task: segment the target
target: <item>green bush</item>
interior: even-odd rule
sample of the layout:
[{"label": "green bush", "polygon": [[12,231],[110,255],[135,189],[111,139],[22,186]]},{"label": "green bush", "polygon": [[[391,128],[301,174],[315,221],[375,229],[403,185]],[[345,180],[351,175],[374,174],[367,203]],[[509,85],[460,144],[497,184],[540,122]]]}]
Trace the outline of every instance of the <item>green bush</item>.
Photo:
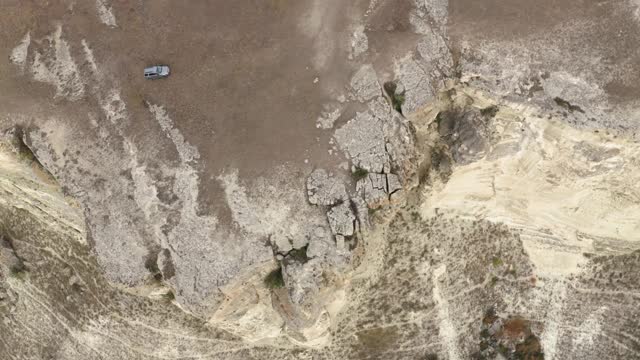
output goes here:
[{"label": "green bush", "polygon": [[264,285],[271,289],[281,288],[285,286],[281,267],[278,267],[278,268],[270,272],[264,279]]},{"label": "green bush", "polygon": [[498,267],[502,265],[503,263],[503,261],[498,257],[494,256],[492,259],[492,263],[494,267]]},{"label": "green bush", "polygon": [[394,94],[392,97],[392,104],[394,108],[398,113],[403,114],[402,109],[403,104],[404,106],[405,101],[405,97],[404,93],[402,94]]},{"label": "green bush", "polygon": [[174,300],[175,299],[175,295],[173,291],[170,291],[163,295],[161,296],[168,302],[170,302]]},{"label": "green bush", "polygon": [[356,182],[368,176],[369,172],[365,169],[358,167],[357,166],[355,170],[352,174],[352,176]]},{"label": "green bush", "polygon": [[287,259],[288,259],[302,263],[306,263],[309,259],[307,256],[307,246],[305,246],[299,249],[294,249],[290,251],[287,255]]},{"label": "green bush", "polygon": [[481,115],[486,117],[493,118],[499,112],[499,108],[495,105],[490,105],[492,106],[489,106],[480,110]]},{"label": "green bush", "polygon": [[26,276],[26,268],[24,265],[20,264],[21,265],[17,265],[11,266],[10,271],[11,276],[15,277],[15,278],[23,280]]}]

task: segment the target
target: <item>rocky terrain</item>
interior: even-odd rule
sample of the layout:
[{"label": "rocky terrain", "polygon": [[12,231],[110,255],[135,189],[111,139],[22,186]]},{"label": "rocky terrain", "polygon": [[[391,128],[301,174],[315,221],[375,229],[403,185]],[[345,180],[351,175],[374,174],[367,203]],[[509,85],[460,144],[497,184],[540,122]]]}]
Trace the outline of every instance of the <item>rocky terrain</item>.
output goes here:
[{"label": "rocky terrain", "polygon": [[[640,359],[640,92],[640,3],[634,0],[600,1],[389,0],[149,1],[86,0],[24,1],[0,0],[0,196],[0,359]],[[156,81],[142,79],[142,67],[160,63],[172,65],[172,76]]]}]

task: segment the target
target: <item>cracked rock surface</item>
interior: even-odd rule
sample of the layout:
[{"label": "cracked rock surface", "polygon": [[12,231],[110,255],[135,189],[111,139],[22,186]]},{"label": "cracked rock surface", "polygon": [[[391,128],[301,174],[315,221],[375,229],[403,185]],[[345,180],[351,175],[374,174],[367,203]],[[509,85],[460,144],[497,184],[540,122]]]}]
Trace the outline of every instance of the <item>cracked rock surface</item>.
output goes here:
[{"label": "cracked rock surface", "polygon": [[355,233],[355,224],[356,218],[348,202],[344,202],[340,204],[331,208],[327,213],[327,217],[332,231],[334,235],[351,236]]},{"label": "cracked rock surface", "polygon": [[358,101],[363,102],[370,100],[377,96],[381,93],[381,88],[375,71],[372,65],[368,64],[362,66],[352,77],[350,85],[355,96]]},{"label": "cracked rock surface", "polygon": [[356,191],[361,194],[368,207],[373,209],[388,204],[391,196],[397,191],[402,189],[402,186],[397,175],[393,174],[384,174],[370,173],[363,179],[359,180],[356,187]]},{"label": "cracked rock surface", "polygon": [[331,176],[323,169],[317,169],[312,172],[307,179],[307,193],[309,202],[314,205],[322,205],[327,206],[336,204],[348,200],[347,192],[343,181],[333,176]]},{"label": "cracked rock surface", "polygon": [[369,112],[357,113],[355,117],[337,130],[334,135],[338,144],[344,151],[348,153],[354,165],[367,171],[374,172],[382,172],[390,169],[389,156],[385,148],[385,138],[383,130],[383,120],[379,119]]},{"label": "cracked rock surface", "polygon": [[390,173],[393,168],[403,174],[412,172],[416,165],[411,162],[414,155],[414,142],[411,125],[398,114],[393,111],[385,98],[379,97],[368,104],[368,110],[364,112],[358,112],[355,117],[334,132],[334,136],[339,146],[349,157],[354,166],[373,173]]}]

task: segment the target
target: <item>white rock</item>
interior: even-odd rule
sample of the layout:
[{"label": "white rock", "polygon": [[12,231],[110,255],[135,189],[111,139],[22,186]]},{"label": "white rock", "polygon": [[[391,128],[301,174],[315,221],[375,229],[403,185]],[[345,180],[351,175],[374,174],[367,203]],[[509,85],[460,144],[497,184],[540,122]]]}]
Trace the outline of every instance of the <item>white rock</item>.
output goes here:
[{"label": "white rock", "polygon": [[279,253],[286,253],[292,250],[293,246],[290,240],[284,236],[283,236],[279,234],[275,234],[271,236],[271,240],[272,244],[276,246]]},{"label": "white rock", "polygon": [[344,236],[340,235],[336,235],[336,249],[340,252],[346,251],[345,250],[345,240]]},{"label": "white rock", "polygon": [[310,174],[307,180],[307,191],[308,199],[311,204],[328,206],[336,204],[340,201],[348,200],[346,189],[343,183],[338,179],[329,175],[324,169],[317,169]]},{"label": "white rock", "polygon": [[385,174],[371,173],[364,178],[358,181],[356,186],[357,190],[363,197],[369,207],[374,208],[378,207],[387,203],[388,199],[386,179]]},{"label": "white rock", "polygon": [[117,22],[112,10],[112,7],[108,4],[106,0],[96,0],[96,8],[100,20],[103,24],[113,28],[117,26]]},{"label": "white rock", "polygon": [[353,76],[350,83],[351,87],[356,98],[361,102],[367,101],[381,94],[381,90],[380,85],[377,79],[377,75],[372,65],[366,64],[361,67]]},{"label": "white rock", "polygon": [[333,234],[336,235],[351,236],[354,234],[356,217],[349,206],[348,202],[344,202],[330,209],[327,213],[327,217]]},{"label": "white rock", "polygon": [[12,63],[16,65],[22,70],[24,69],[26,62],[28,54],[28,49],[30,45],[31,39],[28,31],[21,41],[20,44],[15,47],[12,51],[9,59]]},{"label": "white rock", "polygon": [[358,25],[354,30],[351,40],[351,57],[356,58],[360,55],[368,50],[368,39],[365,33],[365,29],[364,25]]}]

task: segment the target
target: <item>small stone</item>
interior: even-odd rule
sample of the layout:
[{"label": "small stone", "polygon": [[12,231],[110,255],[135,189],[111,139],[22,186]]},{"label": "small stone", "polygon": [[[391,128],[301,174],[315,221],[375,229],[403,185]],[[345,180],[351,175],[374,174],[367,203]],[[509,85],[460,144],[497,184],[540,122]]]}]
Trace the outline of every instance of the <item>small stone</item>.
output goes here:
[{"label": "small stone", "polygon": [[327,213],[327,217],[333,234],[335,235],[352,236],[354,233],[355,226],[354,226],[356,218],[352,211],[347,202],[344,202],[330,209]]},{"label": "small stone", "polygon": [[339,252],[343,252],[345,249],[345,237],[341,235],[337,235],[335,236],[336,242],[336,247]]},{"label": "small stone", "polygon": [[314,230],[314,235],[319,238],[326,236],[326,231],[324,227],[316,227]]},{"label": "small stone", "polygon": [[284,236],[279,234],[275,234],[271,236],[272,245],[276,246],[278,252],[281,253],[286,253],[292,250],[294,248],[293,247],[290,240]]},{"label": "small stone", "polygon": [[406,90],[404,85],[401,81],[397,81],[396,84],[395,95],[402,95],[404,94]]},{"label": "small stone", "polygon": [[78,276],[74,275],[69,278],[68,285],[71,286],[78,284],[79,286],[80,282],[80,278]]},{"label": "small stone", "polygon": [[302,249],[303,247],[308,245],[309,239],[307,236],[297,236],[292,239],[292,247],[295,249]]}]

